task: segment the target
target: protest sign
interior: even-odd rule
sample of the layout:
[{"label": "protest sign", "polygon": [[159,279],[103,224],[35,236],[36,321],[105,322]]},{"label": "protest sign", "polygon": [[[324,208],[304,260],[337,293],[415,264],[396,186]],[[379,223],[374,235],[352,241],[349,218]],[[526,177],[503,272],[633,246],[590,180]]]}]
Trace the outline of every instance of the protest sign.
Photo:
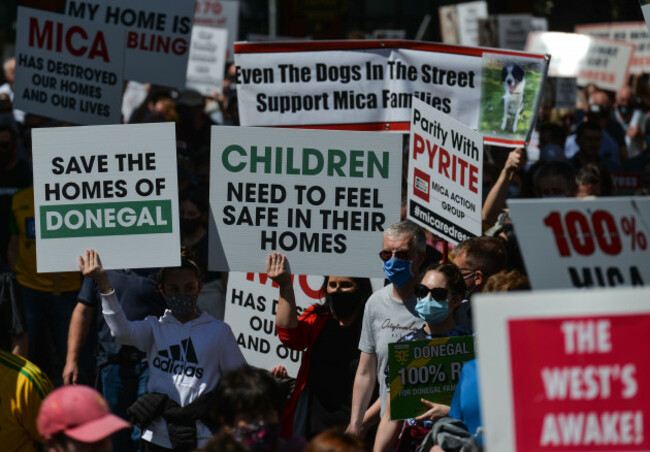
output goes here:
[{"label": "protest sign", "polygon": [[86,20],[105,27],[113,27],[126,33],[126,44],[123,48],[124,56],[124,79],[181,88],[185,86],[186,71],[195,4],[192,0],[67,0],[65,14],[71,18]]},{"label": "protest sign", "polygon": [[421,403],[422,398],[432,402],[450,405],[464,362],[474,359],[474,340],[473,336],[450,337],[436,338],[426,341],[402,342],[389,344],[390,409],[392,420],[415,418],[430,409]]},{"label": "protest sign", "polygon": [[408,181],[408,218],[417,223],[453,244],[457,244],[473,236],[481,235],[482,178],[483,156],[482,135],[416,98],[413,103],[410,138]]},{"label": "protest sign", "polygon": [[[407,41],[331,41],[327,42],[241,43],[235,44],[240,122],[247,126],[279,126],[366,130],[408,130],[412,98],[418,98],[485,135],[488,142],[500,145],[523,145],[536,115],[537,105],[545,77],[547,62],[543,55]],[[502,99],[508,89],[502,79],[503,68],[516,65],[523,69],[525,81],[521,110],[523,119],[515,131],[501,128]],[[482,116],[493,120],[480,122],[482,109],[491,113]]]},{"label": "protest sign", "polygon": [[33,129],[33,147],[35,222],[38,272],[77,271],[77,258],[87,249],[98,250],[104,267],[108,269],[180,266],[180,245],[178,221],[178,203],[175,130],[173,122],[152,124],[97,126]]},{"label": "protest sign", "polygon": [[194,25],[192,32],[190,52],[187,69],[187,87],[196,90],[205,96],[212,97],[215,92],[220,92],[223,78],[226,59],[227,30]]},{"label": "protest sign", "polygon": [[650,199],[634,197],[558,200],[508,200],[508,206],[517,238],[533,289],[574,288],[595,288],[621,286],[644,286],[650,282],[650,252],[647,247],[650,234]]},{"label": "protest sign", "polygon": [[[282,345],[277,335],[275,324],[275,317],[278,305],[279,286],[271,281],[265,273],[252,273],[230,272],[228,280],[228,291],[226,298],[225,320],[232,329],[238,344],[248,364],[270,370],[274,365],[282,364],[287,370],[289,375],[295,378],[302,358],[302,351],[292,350]],[[311,305],[320,302],[320,291],[323,280],[323,276],[313,276],[297,275],[292,278],[298,314]]]},{"label": "protest sign", "polygon": [[383,276],[382,266],[377,264],[382,231],[389,225],[399,220],[402,140],[399,134],[382,135],[369,132],[346,132],[232,127],[212,127],[211,150],[210,201],[213,218],[210,231],[210,268],[214,270],[243,271],[263,271],[268,252],[276,251],[287,254],[292,265],[304,274],[317,275],[328,274],[335,267],[338,273],[352,277]]},{"label": "protest sign", "polygon": [[[282,364],[287,370],[289,375],[296,378],[302,357],[302,351],[292,350],[281,344],[276,332],[275,318],[278,306],[279,286],[271,281],[265,273],[252,273],[230,272],[228,280],[228,291],[226,301],[225,320],[232,329],[238,344],[248,364],[270,370],[274,365]],[[309,306],[323,303],[323,298],[320,292],[323,282],[323,276],[292,275],[298,316]],[[383,279],[372,279],[373,291],[383,287]]]},{"label": "protest sign", "polygon": [[523,50],[525,46],[528,34],[532,29],[532,15],[526,14],[501,14],[496,16],[498,25],[499,47],[508,49]]},{"label": "protest sign", "polygon": [[440,28],[443,42],[449,44],[458,44],[466,46],[474,46],[478,45],[478,20],[483,19],[488,17],[487,3],[484,1],[472,1],[468,2],[443,6],[439,7]]},{"label": "protest sign", "polygon": [[30,113],[78,124],[116,124],[120,122],[122,84],[124,33],[106,26],[71,19],[61,15],[19,6],[16,31],[15,107]]},{"label": "protest sign", "polygon": [[650,435],[644,433],[650,428],[650,366],[645,353],[650,337],[650,290],[645,287],[592,291],[553,291],[550,297],[548,292],[478,294],[472,302],[478,341],[478,365],[482,416],[486,450],[509,452],[564,451],[650,451]]},{"label": "protest sign", "polygon": [[226,60],[228,61],[232,59],[234,48],[234,43],[238,35],[239,9],[239,1],[233,0],[218,1],[210,0],[196,0],[194,19],[194,26],[198,25],[208,27],[226,29],[228,38],[226,50]]},{"label": "protest sign", "polygon": [[644,19],[644,20],[650,32],[650,1],[648,0],[639,0],[639,1]]},{"label": "protest sign", "polygon": [[615,191],[617,195],[633,195],[636,190],[642,187],[643,183],[642,173],[634,172],[613,172],[611,175]]},{"label": "protest sign", "polygon": [[525,45],[528,52],[547,53],[552,55],[548,75],[552,77],[577,77],[577,83],[581,86],[593,83],[602,89],[616,91],[626,84],[632,57],[635,45],[621,41],[616,41],[579,34],[552,32],[531,32]]},{"label": "protest sign", "polygon": [[627,42],[635,45],[635,49],[632,58],[630,68],[630,73],[635,74],[648,73],[650,66],[650,36],[645,22],[622,22],[620,23],[584,24],[575,26],[575,32],[581,34],[607,39]]},{"label": "protest sign", "polygon": [[554,104],[555,108],[573,110],[576,106],[578,88],[577,87],[577,81],[575,78],[565,77],[550,77],[551,86],[554,86]]}]

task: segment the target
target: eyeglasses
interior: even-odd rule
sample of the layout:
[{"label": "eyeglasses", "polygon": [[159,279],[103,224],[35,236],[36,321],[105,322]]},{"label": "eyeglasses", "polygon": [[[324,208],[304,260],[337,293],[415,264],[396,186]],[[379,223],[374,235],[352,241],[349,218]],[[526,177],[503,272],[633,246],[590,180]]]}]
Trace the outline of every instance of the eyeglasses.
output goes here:
[{"label": "eyeglasses", "polygon": [[409,251],[400,250],[395,252],[388,250],[382,250],[378,253],[381,261],[389,261],[394,255],[397,259],[404,260],[411,260],[411,256]]},{"label": "eyeglasses", "polygon": [[448,297],[448,289],[439,287],[434,288],[430,288],[422,284],[416,284],[414,287],[414,292],[417,297],[421,299],[426,297],[430,292],[433,299],[439,302],[446,300]]},{"label": "eyeglasses", "polygon": [[[471,277],[475,274],[477,270],[476,269],[461,267],[459,267],[460,272],[461,271],[463,278],[463,279],[467,279]],[[470,272],[468,273],[463,273],[465,272]]]}]

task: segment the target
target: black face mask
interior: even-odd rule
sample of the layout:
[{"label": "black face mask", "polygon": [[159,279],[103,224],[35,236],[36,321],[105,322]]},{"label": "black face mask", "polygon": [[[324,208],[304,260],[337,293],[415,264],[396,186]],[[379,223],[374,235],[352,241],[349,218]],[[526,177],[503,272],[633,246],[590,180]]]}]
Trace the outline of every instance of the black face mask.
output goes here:
[{"label": "black face mask", "polygon": [[195,218],[180,218],[180,228],[183,233],[192,233],[196,231],[201,225],[201,217]]},{"label": "black face mask", "polygon": [[326,294],[326,300],[334,317],[338,319],[349,319],[351,316],[361,304],[360,294],[357,292],[336,292]]}]

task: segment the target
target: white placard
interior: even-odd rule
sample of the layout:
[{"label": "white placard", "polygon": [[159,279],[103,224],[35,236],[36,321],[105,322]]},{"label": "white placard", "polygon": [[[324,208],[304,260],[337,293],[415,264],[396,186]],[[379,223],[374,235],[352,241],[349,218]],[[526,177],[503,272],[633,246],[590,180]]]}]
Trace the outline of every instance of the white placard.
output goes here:
[{"label": "white placard", "polygon": [[516,235],[533,289],[594,288],[625,286],[642,286],[650,284],[650,251],[647,246],[650,235],[650,199],[635,197],[618,197],[589,200],[576,199],[566,200],[509,200],[508,205]]},{"label": "white placard", "polygon": [[407,214],[409,218],[437,235],[455,244],[481,234],[483,144],[482,135],[450,117],[416,99],[413,104],[408,162],[408,207]]},{"label": "white placard", "polygon": [[579,86],[583,86],[592,83],[605,90],[618,91],[627,81],[632,57],[635,45],[621,41],[614,41],[580,34],[553,32],[532,32],[529,36],[525,49],[530,52],[547,53],[552,55],[548,75],[558,77],[577,77]]},{"label": "white placard", "polygon": [[78,269],[77,259],[87,249],[97,249],[106,269],[180,266],[180,243],[178,221],[178,199],[175,128],[173,123],[151,124],[98,126],[33,129],[33,146],[35,221],[38,272],[70,271]]},{"label": "white placard", "polygon": [[[391,41],[389,46],[383,41],[333,41],[329,42],[236,43],[237,85],[241,125],[250,126],[327,126],[333,128],[364,130],[408,130],[412,98],[418,98],[485,135],[488,142],[499,145],[523,145],[530,131],[547,65],[546,57],[539,55],[407,41]],[[502,111],[505,90],[501,76],[502,67],[517,64],[527,71],[535,71],[526,81],[524,109],[525,126],[514,132],[501,130],[498,123],[480,122],[482,111]],[[502,66],[485,68],[485,56],[489,56]]]},{"label": "white placard", "polygon": [[228,33],[228,39],[226,53],[226,60],[231,61],[233,56],[234,48],[234,43],[238,36],[239,14],[239,1],[235,0],[226,0],[222,1],[208,0],[196,0],[196,6],[193,24],[208,27],[226,29]]},{"label": "white placard", "polygon": [[635,45],[635,49],[632,58],[630,69],[630,73],[635,74],[647,73],[650,72],[650,36],[645,22],[623,22],[621,23],[585,24],[575,26],[575,32],[578,33],[603,38],[620,41],[625,41]]},{"label": "white placard", "polygon": [[[229,324],[237,340],[239,346],[248,364],[269,370],[276,365],[281,364],[287,369],[289,375],[296,378],[302,357],[302,351],[292,350],[283,345],[276,334],[275,318],[278,304],[279,288],[263,273],[230,272],[228,280],[228,292],[226,296],[225,322]],[[321,302],[319,293],[323,282],[323,276],[309,276],[301,275],[293,277],[293,284],[298,314],[313,304]]]},{"label": "white placard", "polygon": [[220,92],[221,88],[221,83],[224,77],[224,71],[226,60],[226,51],[228,30],[224,29],[213,28],[194,25],[192,32],[192,38],[189,59],[187,69],[187,87],[194,89],[207,97],[212,97],[216,92]]},{"label": "white placard", "polygon": [[293,267],[304,274],[323,275],[337,268],[337,273],[352,277],[383,277],[382,267],[377,262],[383,229],[399,220],[402,140],[399,134],[382,135],[370,132],[349,132],[214,126],[212,130],[211,147],[211,177],[210,200],[212,215],[210,234],[210,269],[226,271],[264,271],[265,259],[270,252],[277,251],[287,255]]},{"label": "white placard", "polygon": [[511,452],[549,451],[553,450],[644,451],[650,450],[648,431],[648,403],[650,399],[646,382],[650,376],[646,355],[650,322],[650,290],[645,287],[588,291],[565,290],[560,291],[477,294],[473,301],[478,350],[478,369],[485,450]]},{"label": "white placard", "polygon": [[195,0],[67,0],[65,14],[71,18],[93,21],[103,27],[114,27],[126,33],[124,53],[124,79],[181,88],[185,86],[186,71],[195,6]]},{"label": "white placard", "polygon": [[455,6],[457,11],[459,44],[466,46],[474,46],[478,45],[478,19],[488,18],[488,10],[486,1],[480,0],[456,4]]},{"label": "white placard", "polygon": [[555,108],[560,109],[566,109],[571,110],[575,109],[577,96],[577,81],[575,78],[565,77],[557,77],[550,80],[555,87]]},{"label": "white placard", "polygon": [[519,50],[523,50],[525,46],[528,34],[532,29],[532,15],[528,14],[502,14],[496,16],[498,25],[499,43],[500,48]]},{"label": "white placard", "polygon": [[16,57],[14,106],[20,110],[77,124],[120,124],[123,62],[124,32],[110,27],[85,21],[81,22],[61,15],[23,7],[19,7],[16,31]]}]

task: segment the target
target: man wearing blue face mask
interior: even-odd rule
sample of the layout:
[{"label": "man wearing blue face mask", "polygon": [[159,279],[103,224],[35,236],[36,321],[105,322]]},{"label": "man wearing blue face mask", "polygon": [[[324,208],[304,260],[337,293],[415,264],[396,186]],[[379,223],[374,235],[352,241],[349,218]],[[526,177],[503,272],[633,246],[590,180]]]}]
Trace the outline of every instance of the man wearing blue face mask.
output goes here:
[{"label": "man wearing blue face mask", "polygon": [[[350,423],[347,431],[356,435],[361,435],[367,427],[378,421],[379,416],[383,414],[388,394],[388,390],[383,372],[388,360],[388,344],[396,341],[407,333],[417,330],[424,325],[424,320],[417,315],[416,308],[417,300],[413,289],[419,280],[419,268],[425,260],[426,238],[423,230],[413,222],[407,220],[392,224],[384,232],[382,248],[379,255],[384,264],[384,271],[391,284],[375,292],[366,303],[359,346],[361,354],[354,384]],[[380,397],[368,411],[376,380],[380,385]]]}]

